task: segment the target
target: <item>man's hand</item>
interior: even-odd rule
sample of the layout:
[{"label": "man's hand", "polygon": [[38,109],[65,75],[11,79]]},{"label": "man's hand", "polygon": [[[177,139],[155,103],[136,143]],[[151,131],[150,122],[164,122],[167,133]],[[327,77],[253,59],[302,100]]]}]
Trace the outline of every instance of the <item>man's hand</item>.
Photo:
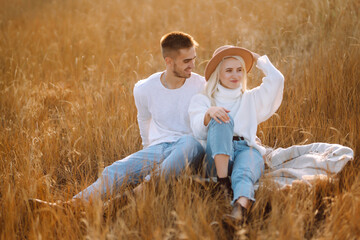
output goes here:
[{"label": "man's hand", "polygon": [[215,107],[210,107],[207,111],[205,115],[204,122],[205,126],[207,126],[211,119],[211,118],[218,122],[219,124],[222,121],[226,123],[229,122],[230,118],[228,114],[230,111],[225,108],[221,107],[213,106]]}]

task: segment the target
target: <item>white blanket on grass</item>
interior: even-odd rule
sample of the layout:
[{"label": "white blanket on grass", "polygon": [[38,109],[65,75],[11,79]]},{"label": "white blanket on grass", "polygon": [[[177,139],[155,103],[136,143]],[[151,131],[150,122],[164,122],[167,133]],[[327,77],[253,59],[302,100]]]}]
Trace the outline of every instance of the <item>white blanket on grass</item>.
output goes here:
[{"label": "white blanket on grass", "polygon": [[[354,153],[351,148],[336,144],[320,143],[314,143],[306,145],[295,145],[288,148],[279,148],[272,150],[270,150],[266,157],[265,161],[268,166],[264,173],[265,177],[270,178],[282,188],[291,185],[295,180],[304,182],[311,185],[311,180],[324,177],[328,177],[338,173],[346,164],[346,163],[354,158]],[[256,190],[259,186],[258,181],[255,185]]]}]

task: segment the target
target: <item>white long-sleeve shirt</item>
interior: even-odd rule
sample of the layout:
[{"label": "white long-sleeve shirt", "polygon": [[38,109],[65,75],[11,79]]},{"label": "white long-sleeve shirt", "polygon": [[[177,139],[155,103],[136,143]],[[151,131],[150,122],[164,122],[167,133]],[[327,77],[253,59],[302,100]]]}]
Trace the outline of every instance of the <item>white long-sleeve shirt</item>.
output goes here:
[{"label": "white long-sleeve shirt", "polygon": [[[257,67],[264,72],[265,76],[262,80],[262,84],[254,89],[248,90],[238,96],[234,99],[226,98],[226,94],[222,94],[222,98],[215,97],[216,106],[229,107],[231,111],[230,114],[234,120],[234,135],[244,137],[248,145],[254,147],[263,155],[266,153],[266,149],[256,143],[256,134],[258,125],[272,116],[279,107],[282,101],[284,82],[284,77],[272,64],[266,55],[257,58]],[[207,136],[207,126],[204,125],[204,120],[205,114],[209,107],[211,107],[211,100],[205,95],[201,93],[194,96],[189,107],[189,111],[191,126],[195,137],[200,140],[206,140]]]},{"label": "white long-sleeve shirt", "polygon": [[188,110],[191,98],[196,94],[204,90],[205,80],[202,76],[195,73],[192,73],[190,78],[186,79],[185,83],[180,88],[174,89],[168,89],[164,87],[160,80],[160,77],[163,72],[158,72],[143,80],[141,80],[135,84],[133,94],[134,92],[135,103],[138,111],[137,118],[142,140],[143,148],[152,145],[164,142],[174,142],[184,135],[193,135],[191,130]]}]

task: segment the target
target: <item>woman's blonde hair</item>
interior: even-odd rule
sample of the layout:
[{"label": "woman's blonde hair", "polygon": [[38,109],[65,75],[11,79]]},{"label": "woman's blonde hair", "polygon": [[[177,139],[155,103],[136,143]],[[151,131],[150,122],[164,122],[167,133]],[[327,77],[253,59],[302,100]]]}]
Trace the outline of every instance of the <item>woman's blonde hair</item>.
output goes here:
[{"label": "woman's blonde hair", "polygon": [[225,59],[230,58],[234,58],[240,61],[242,69],[244,75],[242,83],[242,87],[241,91],[244,93],[246,91],[247,83],[247,75],[245,63],[243,59],[239,56],[227,56],[220,62],[214,71],[211,75],[208,81],[204,90],[204,95],[206,95],[211,101],[211,105],[213,106],[217,105],[215,104],[214,95],[217,88],[218,84],[220,84],[220,69],[222,64]]}]

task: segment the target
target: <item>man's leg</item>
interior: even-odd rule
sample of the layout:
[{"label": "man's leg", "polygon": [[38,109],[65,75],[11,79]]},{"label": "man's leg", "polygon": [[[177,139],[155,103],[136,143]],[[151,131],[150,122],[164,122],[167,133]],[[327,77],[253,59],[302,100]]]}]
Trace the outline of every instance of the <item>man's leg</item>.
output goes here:
[{"label": "man's leg", "polygon": [[105,168],[100,177],[95,182],[85,189],[73,197],[74,199],[78,198],[82,198],[89,201],[90,196],[97,197],[102,197],[108,195],[113,194],[114,190],[118,189],[122,184],[137,184],[143,178],[152,170],[154,166],[158,165],[165,157],[164,152],[164,148],[167,143],[162,143],[146,148],[135,153],[121,160],[116,161],[111,165]]},{"label": "man's leg", "polygon": [[177,141],[173,143],[168,143],[168,146],[165,151],[166,156],[164,160],[160,165],[158,169],[160,173],[164,174],[165,177],[168,177],[170,173],[174,173],[176,177],[188,166],[189,166],[197,170],[202,163],[205,152],[201,144],[193,137],[188,135],[182,137]]}]

